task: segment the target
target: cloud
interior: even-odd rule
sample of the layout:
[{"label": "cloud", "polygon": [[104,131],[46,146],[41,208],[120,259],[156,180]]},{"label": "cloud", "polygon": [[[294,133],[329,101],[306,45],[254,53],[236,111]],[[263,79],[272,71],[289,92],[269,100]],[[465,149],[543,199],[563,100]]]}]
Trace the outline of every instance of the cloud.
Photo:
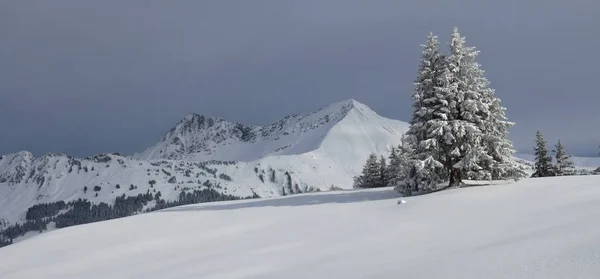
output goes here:
[{"label": "cloud", "polygon": [[416,73],[421,45],[429,31],[439,34],[444,47],[453,26],[459,26],[468,43],[481,49],[480,62],[508,110],[509,119],[518,123],[511,135],[518,150],[530,151],[535,130],[541,130],[552,143],[560,137],[570,150],[580,155],[595,155],[600,141],[600,132],[594,128],[600,120],[594,82],[600,58],[594,54],[600,46],[600,39],[594,35],[600,22],[595,13],[600,9],[599,1],[547,1],[543,4],[513,0],[488,3],[484,1],[361,1],[357,0],[255,1],[100,1],[92,3],[72,0],[42,1],[6,0],[0,10],[0,104],[1,154],[26,149],[38,154],[58,151],[80,156],[112,151],[131,153],[143,150],[189,112],[218,116],[250,124],[263,124],[292,113],[306,112],[342,99],[357,98],[384,116],[406,120],[410,117],[410,92]]}]

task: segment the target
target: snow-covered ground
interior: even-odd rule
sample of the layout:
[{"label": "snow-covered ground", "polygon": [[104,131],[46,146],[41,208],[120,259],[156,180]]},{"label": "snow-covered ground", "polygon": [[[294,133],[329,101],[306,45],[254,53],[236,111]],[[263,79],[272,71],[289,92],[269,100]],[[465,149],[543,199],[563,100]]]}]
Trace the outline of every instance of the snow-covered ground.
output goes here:
[{"label": "snow-covered ground", "polygon": [[600,278],[600,176],[573,176],[522,180],[516,183],[449,190],[423,196],[403,198],[407,203],[399,204],[400,196],[390,189],[317,193],[259,200],[203,204],[174,208],[168,210],[52,231],[0,249],[0,279],[28,278],[217,278],[222,279],[245,278],[546,278]]}]

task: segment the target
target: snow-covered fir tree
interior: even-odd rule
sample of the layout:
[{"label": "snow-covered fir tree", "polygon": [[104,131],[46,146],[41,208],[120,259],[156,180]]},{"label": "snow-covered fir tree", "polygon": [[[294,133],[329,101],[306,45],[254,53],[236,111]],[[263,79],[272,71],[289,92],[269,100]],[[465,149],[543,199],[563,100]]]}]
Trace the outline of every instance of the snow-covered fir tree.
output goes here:
[{"label": "snow-covered fir tree", "polygon": [[404,183],[408,172],[412,156],[412,151],[410,147],[406,142],[406,140],[403,136],[402,143],[397,147],[393,147],[391,153],[389,157],[389,162],[387,170],[388,176],[388,182],[387,186],[391,186],[398,190],[402,187],[404,187]]},{"label": "snow-covered fir tree", "polygon": [[397,175],[397,171],[399,167],[398,158],[397,148],[396,147],[392,147],[388,159],[388,166],[386,172],[386,173],[388,184],[387,186],[396,186],[398,181],[397,181],[396,177]]},{"label": "snow-covered fir tree", "polygon": [[379,174],[379,179],[377,185],[374,187],[386,187],[388,184],[388,176],[389,178],[388,171],[388,165],[384,156],[382,155],[381,154],[380,158],[378,166],[379,166],[379,171],[378,176]]},{"label": "snow-covered fir tree", "polygon": [[444,57],[439,51],[439,43],[436,36],[430,33],[423,47],[418,74],[412,96],[413,102],[413,111],[410,128],[407,132],[406,142],[412,147],[411,159],[408,163],[404,184],[409,188],[402,192],[411,192],[437,184],[447,179],[447,173],[442,166],[446,166],[449,147],[448,142],[452,136],[449,129],[450,113],[446,84],[449,74]]},{"label": "snow-covered fir tree", "polygon": [[491,179],[493,159],[486,151],[484,143],[484,126],[493,124],[488,121],[490,117],[489,104],[489,90],[488,83],[475,59],[479,53],[474,47],[466,45],[465,38],[460,36],[458,29],[454,28],[450,42],[450,54],[447,58],[447,63],[450,74],[446,89],[449,96],[452,119],[450,125],[453,137],[449,142],[451,145],[447,167],[449,167],[451,172],[450,179],[450,186],[461,185],[463,176],[474,179]]},{"label": "snow-covered fir tree", "polygon": [[552,162],[552,158],[548,154],[547,146],[546,148],[547,143],[540,131],[537,131],[536,136],[536,145],[534,149],[535,153],[535,159],[534,172],[531,177],[546,177],[554,175],[553,170]]},{"label": "snow-covered fir tree", "polygon": [[381,183],[381,169],[380,164],[376,155],[377,154],[370,154],[363,168],[361,175],[354,177],[354,188],[369,188],[380,187]]},{"label": "snow-covered fir tree", "polygon": [[473,47],[466,45],[465,38],[460,36],[456,27],[451,36],[449,56],[445,56],[440,53],[436,36],[430,34],[422,52],[419,72],[412,97],[414,103],[410,130],[406,133],[414,151],[405,184],[412,185],[411,192],[435,190],[444,181],[448,181],[450,186],[460,186],[463,178],[474,179],[497,179],[516,178],[524,173],[512,159],[513,150],[512,143],[508,138],[508,129],[515,124],[508,122],[505,115],[505,109],[495,94],[476,59],[479,52]]},{"label": "snow-covered fir tree", "polygon": [[556,176],[575,175],[575,169],[574,164],[571,159],[571,156],[566,153],[563,145],[559,139],[553,151],[555,154],[556,163],[554,167],[554,172]]}]

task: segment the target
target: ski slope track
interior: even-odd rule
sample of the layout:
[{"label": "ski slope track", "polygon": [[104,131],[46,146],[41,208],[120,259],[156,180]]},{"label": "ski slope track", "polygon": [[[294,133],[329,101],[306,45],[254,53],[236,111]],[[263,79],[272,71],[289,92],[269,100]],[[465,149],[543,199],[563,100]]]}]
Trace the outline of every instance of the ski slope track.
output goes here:
[{"label": "ski slope track", "polygon": [[0,249],[0,279],[66,278],[183,278],[230,279],[253,278],[457,278],[599,278],[600,267],[600,176],[572,176],[521,180],[510,184],[448,190],[428,195],[404,198],[406,203],[398,204],[399,195],[391,189],[353,190],[303,194],[276,198],[192,205],[53,231]]},{"label": "ski slope track", "polygon": [[0,230],[7,224],[24,221],[26,210],[35,204],[84,199],[96,204],[102,202],[113,204],[116,197],[160,192],[166,201],[176,199],[182,190],[196,190],[206,188],[209,182],[217,192],[242,197],[253,196],[270,197],[329,189],[332,185],[346,189],[352,187],[352,177],[360,173],[363,163],[371,152],[387,156],[392,146],[399,145],[403,133],[408,129],[408,123],[381,117],[365,105],[352,99],[332,104],[315,112],[299,115],[291,115],[266,126],[247,126],[222,119],[190,114],[163,136],[159,142],[142,153],[131,156],[122,156],[118,154],[101,154],[88,158],[73,158],[64,154],[49,154],[36,158],[29,151],[0,156]]}]

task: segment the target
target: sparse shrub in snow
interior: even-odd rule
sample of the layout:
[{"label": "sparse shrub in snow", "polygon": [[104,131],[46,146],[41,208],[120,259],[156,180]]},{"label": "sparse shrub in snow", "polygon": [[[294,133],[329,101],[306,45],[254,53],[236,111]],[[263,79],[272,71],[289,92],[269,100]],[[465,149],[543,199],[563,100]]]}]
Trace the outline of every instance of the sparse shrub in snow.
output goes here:
[{"label": "sparse shrub in snow", "polygon": [[172,176],[168,181],[168,183],[173,184],[177,183],[177,180],[175,176]]},{"label": "sparse shrub in snow", "polygon": [[101,187],[99,186],[94,186],[93,190],[96,192],[101,191]]}]

